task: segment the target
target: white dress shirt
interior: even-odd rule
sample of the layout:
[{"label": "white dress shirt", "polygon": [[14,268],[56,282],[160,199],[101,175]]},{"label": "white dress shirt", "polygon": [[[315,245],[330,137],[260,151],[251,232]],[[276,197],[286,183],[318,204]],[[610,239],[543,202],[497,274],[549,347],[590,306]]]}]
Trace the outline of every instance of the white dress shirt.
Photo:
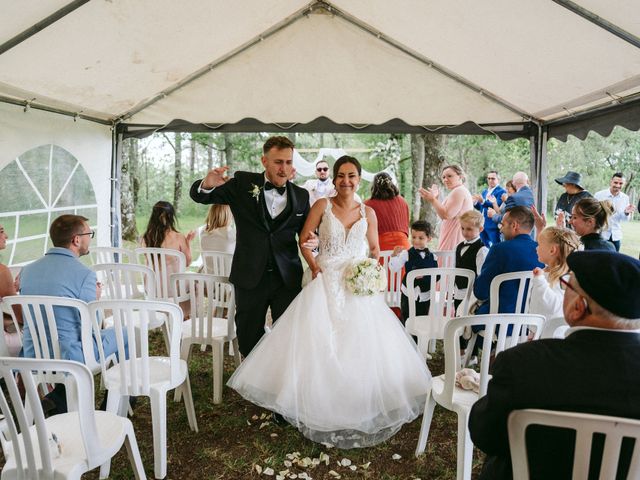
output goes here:
[{"label": "white dress shirt", "polygon": [[624,213],[625,208],[629,205],[629,198],[624,192],[619,192],[617,196],[612,195],[610,189],[606,189],[595,193],[594,198],[600,201],[604,200],[608,200],[612,202],[614,209],[614,213],[610,216],[607,229],[601,232],[601,236],[606,240],[620,241],[623,236],[622,233],[621,222],[628,221],[629,215]]}]

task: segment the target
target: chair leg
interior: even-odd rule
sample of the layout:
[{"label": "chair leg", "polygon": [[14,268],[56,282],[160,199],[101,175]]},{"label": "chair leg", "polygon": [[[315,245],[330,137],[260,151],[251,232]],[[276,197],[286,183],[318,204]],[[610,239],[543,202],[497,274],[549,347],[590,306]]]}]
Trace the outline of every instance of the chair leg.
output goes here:
[{"label": "chair leg", "polygon": [[435,353],[437,344],[436,343],[436,339],[430,339],[429,344],[428,353]]},{"label": "chair leg", "polygon": [[462,412],[458,412],[458,427],[457,431],[458,435],[457,446],[457,480],[471,480],[473,445],[468,427],[468,412],[464,411]]},{"label": "chair leg", "polygon": [[[188,365],[191,354],[193,344],[184,342],[182,342],[181,347],[180,358],[186,361]],[[176,388],[174,392],[174,402],[180,402],[181,400],[182,392],[182,388]]]},{"label": "chair leg", "polygon": [[136,480],[146,480],[146,476],[138,447],[136,438],[133,429],[132,425],[130,425],[130,432],[127,433],[125,437],[125,446],[127,450],[128,457],[130,461]]},{"label": "chair leg", "polygon": [[185,407],[189,424],[192,431],[198,432],[198,428],[197,421],[190,383],[188,372],[185,380],[179,389],[184,389],[183,395],[184,399]]},{"label": "chair leg", "polygon": [[236,368],[240,366],[241,360],[238,343],[238,340],[236,336],[230,343],[230,349],[233,345],[233,354]]},{"label": "chair leg", "polygon": [[151,402],[152,422],[154,457],[154,475],[156,479],[162,479],[166,477],[167,463],[167,443],[166,420],[166,392],[153,390],[152,389],[150,397]]},{"label": "chair leg", "polygon": [[[107,398],[106,411],[118,414],[120,407],[122,403],[121,399],[122,399],[121,395],[107,389]],[[105,479],[109,477],[110,471],[111,459],[110,459],[100,466],[99,479]]]},{"label": "chair leg", "polygon": [[429,347],[429,345],[430,341],[428,337],[420,336],[418,336],[418,350],[423,358],[425,359],[425,361],[430,359],[433,357],[428,353]]},{"label": "chair leg", "polygon": [[423,453],[424,453],[426,446],[429,434],[430,428],[436,403],[431,394],[431,391],[428,392],[425,404],[425,408],[423,416],[419,438],[417,447],[415,453],[416,456],[418,456]]},{"label": "chair leg", "polygon": [[223,376],[223,363],[224,359],[223,352],[223,343],[214,341],[212,346],[213,372],[213,404],[219,404],[222,402]]}]

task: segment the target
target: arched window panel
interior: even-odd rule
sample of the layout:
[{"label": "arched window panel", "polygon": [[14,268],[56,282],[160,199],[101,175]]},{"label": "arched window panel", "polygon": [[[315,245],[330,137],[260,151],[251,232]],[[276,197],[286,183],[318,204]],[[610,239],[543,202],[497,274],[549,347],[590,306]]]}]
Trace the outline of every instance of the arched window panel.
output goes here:
[{"label": "arched window panel", "polygon": [[95,193],[88,175],[77,159],[67,150],[55,145],[43,145],[27,151],[11,162],[0,173],[0,191],[15,193],[5,197],[0,208],[0,222],[4,225],[9,237],[7,249],[3,255],[3,261],[11,265],[19,265],[28,263],[42,256],[51,245],[48,236],[49,225],[57,217],[64,214],[77,214],[87,217],[92,228],[97,228],[97,206]]}]

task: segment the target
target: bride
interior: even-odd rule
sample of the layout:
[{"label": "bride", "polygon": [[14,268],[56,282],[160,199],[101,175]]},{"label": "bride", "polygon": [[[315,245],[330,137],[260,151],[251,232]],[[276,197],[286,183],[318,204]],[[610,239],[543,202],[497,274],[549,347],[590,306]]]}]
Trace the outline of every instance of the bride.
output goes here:
[{"label": "bride", "polygon": [[[319,229],[319,254],[315,259],[309,250],[301,249],[310,267],[311,280],[279,319],[269,334],[265,335],[232,376],[227,384],[249,401],[278,413],[313,441],[329,443],[340,448],[366,447],[385,441],[396,433],[404,423],[410,422],[422,413],[431,378],[429,371],[410,337],[384,301],[382,294],[370,296],[357,296],[346,290],[344,283],[344,269],[355,261],[366,258],[367,247],[372,258],[378,258],[377,222],[373,210],[356,201],[354,195],[360,182],[361,166],[354,157],[344,156],[336,161],[333,170],[337,196],[314,203],[302,231],[308,234]],[[306,239],[306,235],[301,235],[301,245]]]}]

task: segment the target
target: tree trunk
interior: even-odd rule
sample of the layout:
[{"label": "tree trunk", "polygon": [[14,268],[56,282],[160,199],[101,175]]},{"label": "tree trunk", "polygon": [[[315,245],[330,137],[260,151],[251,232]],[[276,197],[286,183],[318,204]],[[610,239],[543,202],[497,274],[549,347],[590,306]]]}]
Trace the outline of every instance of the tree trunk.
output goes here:
[{"label": "tree trunk", "polygon": [[207,158],[207,172],[212,169],[213,169],[213,134],[211,134],[211,137],[209,141],[206,146]]},{"label": "tree trunk", "polygon": [[190,155],[189,160],[190,176],[189,181],[194,181],[194,176],[196,157],[196,139],[193,133],[190,136]]},{"label": "tree trunk", "polygon": [[223,133],[224,146],[223,150],[224,154],[221,160],[221,166],[233,166],[233,143],[232,134],[227,132]]},{"label": "tree trunk", "polygon": [[122,239],[136,242],[138,235],[135,216],[135,207],[137,200],[137,189],[134,184],[139,183],[137,176],[138,139],[132,138],[128,140],[128,145],[123,150],[123,154],[121,172],[121,209]]},{"label": "tree trunk", "polygon": [[173,203],[175,211],[178,212],[179,210],[179,204],[182,192],[182,171],[181,173],[182,165],[181,159],[182,149],[182,137],[181,133],[175,132],[174,159],[174,194]]},{"label": "tree trunk", "polygon": [[422,201],[417,190],[422,186],[427,188],[434,184],[441,185],[440,180],[440,173],[445,162],[442,154],[443,136],[431,134],[417,134],[411,136],[411,140],[414,170],[413,171],[414,182],[413,189],[414,208],[413,215],[413,219],[424,219],[432,225],[437,232],[440,220],[435,211],[430,205]]}]

